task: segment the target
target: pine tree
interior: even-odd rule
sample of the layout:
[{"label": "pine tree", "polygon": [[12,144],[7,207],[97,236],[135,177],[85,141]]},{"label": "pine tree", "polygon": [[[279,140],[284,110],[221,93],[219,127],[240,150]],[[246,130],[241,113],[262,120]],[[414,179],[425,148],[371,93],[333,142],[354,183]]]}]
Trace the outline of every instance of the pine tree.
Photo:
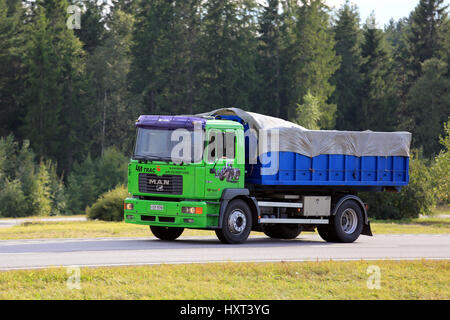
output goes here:
[{"label": "pine tree", "polygon": [[173,83],[174,104],[180,106],[181,112],[191,114],[199,110],[199,100],[198,96],[200,83],[199,82],[199,66],[202,53],[199,49],[201,32],[201,0],[191,0],[176,3],[176,9],[178,13],[178,19],[175,27],[176,33],[175,44],[180,50],[177,51],[175,69],[179,72],[174,72],[174,76],[179,75]]},{"label": "pine tree", "polygon": [[125,13],[118,9],[114,8],[110,14],[107,21],[109,30],[105,35],[101,45],[98,45],[88,59],[87,67],[88,71],[92,76],[90,83],[95,91],[96,101],[91,107],[97,111],[92,115],[97,119],[96,123],[97,135],[96,139],[97,154],[103,154],[105,149],[112,144],[127,150],[127,144],[131,144],[130,137],[132,134],[129,129],[133,127],[133,123],[138,115],[138,111],[133,106],[127,105],[128,90],[127,76],[130,69],[130,53],[133,19],[130,15]]},{"label": "pine tree", "polygon": [[[400,94],[402,98],[401,105],[401,129],[411,131],[413,135],[413,147],[422,148],[424,156],[430,156],[439,152],[440,148],[438,141],[438,135],[443,132],[443,123],[449,112],[448,103],[444,100],[448,95],[446,87],[448,83],[450,56],[450,23],[447,11],[448,7],[443,0],[421,0],[409,17],[407,26],[404,32],[404,49],[401,53],[400,57],[402,77]],[[447,70],[436,70],[438,66],[447,68]],[[426,103],[419,106],[419,102]],[[432,82],[434,87],[429,87]]]},{"label": "pine tree", "polygon": [[[406,41],[408,56],[407,64],[411,83],[423,74],[421,68],[423,62],[432,58],[447,58],[448,52],[444,52],[445,40],[448,36],[447,32],[448,17],[447,6],[444,0],[421,0],[414,11],[410,14],[409,21],[409,28],[406,34]],[[444,53],[444,57],[441,56]]]},{"label": "pine tree", "polygon": [[288,115],[290,118],[294,117],[295,111],[297,104],[303,104],[303,97],[305,97],[308,91],[320,101],[320,108],[321,114],[319,122],[319,126],[324,129],[334,128],[335,122],[336,105],[327,102],[335,89],[329,80],[339,67],[339,59],[334,51],[335,43],[334,37],[330,27],[330,17],[328,13],[328,9],[322,0],[302,0],[301,5],[296,8],[295,13],[295,17],[296,23],[294,33],[294,40],[289,49],[289,55],[292,60],[290,68],[292,71],[290,82],[290,106],[295,109],[289,111]]},{"label": "pine tree", "polygon": [[47,168],[49,176],[49,186],[51,205],[51,215],[59,215],[67,213],[67,197],[65,191],[65,185],[63,180],[64,176],[58,176],[57,171],[57,165],[53,163],[48,159],[45,164]]},{"label": "pine tree", "polygon": [[42,216],[48,216],[52,211],[51,195],[50,182],[50,178],[49,174],[48,169],[44,161],[41,160],[37,174],[36,187],[35,191],[33,194],[33,203],[36,211],[35,214]]},{"label": "pine tree", "polygon": [[45,10],[42,6],[38,6],[36,12],[36,21],[33,26],[29,26],[31,34],[24,62],[27,69],[26,80],[26,88],[23,94],[23,98],[22,102],[27,108],[27,113],[25,119],[25,126],[23,129],[23,135],[29,137],[35,150],[42,156],[56,155],[60,146],[61,131],[60,114],[62,110],[63,100],[63,95],[62,84],[58,79],[61,71],[58,62],[59,57],[53,45],[54,36],[50,26],[51,23],[45,14]]},{"label": "pine tree", "polygon": [[396,97],[395,84],[392,71],[392,60],[385,41],[383,31],[377,28],[374,13],[368,19],[364,29],[364,38],[362,46],[362,56],[364,61],[361,67],[361,71],[363,78],[361,110],[356,115],[357,124],[360,130],[389,131],[393,130],[398,122],[397,108],[398,102]]},{"label": "pine tree", "polygon": [[400,130],[402,126],[402,123],[408,116],[406,109],[407,92],[408,92],[410,84],[409,82],[407,62],[409,56],[407,49],[405,38],[405,35],[409,27],[407,19],[403,18],[396,22],[392,18],[384,30],[386,42],[393,58],[392,65],[392,73],[395,78],[397,94],[399,100],[397,110],[399,121]]},{"label": "pine tree", "polygon": [[0,138],[0,200],[2,205],[0,207],[0,216],[11,217],[18,217],[36,214],[34,203],[34,195],[37,184],[37,180],[35,172],[34,154],[29,148],[29,141],[24,141],[21,147],[11,134],[5,138]]},{"label": "pine tree", "polygon": [[86,207],[94,202],[99,194],[97,191],[98,189],[96,183],[96,167],[89,153],[85,160],[79,165],[76,161],[68,178],[67,192],[68,196],[67,204],[68,210],[71,214],[81,214],[85,211]]},{"label": "pine tree", "polygon": [[23,106],[17,101],[24,87],[23,75],[24,71],[22,58],[24,47],[23,22],[22,24],[23,12],[20,0],[16,0],[12,1],[0,0],[0,96],[0,136],[5,136],[13,132],[17,133],[17,129],[21,126],[23,117],[25,112]]},{"label": "pine tree", "polygon": [[260,99],[258,105],[258,111],[265,114],[279,117],[285,114],[284,109],[287,109],[283,100],[283,88],[282,84],[283,70],[282,61],[283,49],[282,45],[283,27],[283,16],[279,9],[281,2],[280,0],[269,0],[267,6],[264,6],[258,20],[259,26],[258,66],[258,72],[260,76],[259,95]]},{"label": "pine tree", "polygon": [[24,124],[21,131],[24,137],[29,137],[34,150],[41,157],[56,159],[61,165],[60,171],[68,172],[74,159],[78,158],[88,150],[91,139],[88,134],[91,118],[87,116],[88,98],[84,97],[87,88],[84,76],[84,54],[81,43],[70,29],[66,26],[68,4],[66,0],[59,0],[50,2],[37,1],[35,6],[33,22],[27,26],[30,39],[26,48],[24,61],[27,71],[25,77],[26,87],[21,98],[21,102],[27,109]]},{"label": "pine tree", "polygon": [[423,148],[423,156],[430,157],[438,154],[442,147],[439,142],[439,136],[445,136],[444,125],[448,118],[450,110],[449,106],[450,96],[450,78],[446,75],[448,68],[446,62],[436,58],[432,58],[424,62],[421,68],[423,74],[411,88],[408,94],[408,109],[410,113],[410,125],[408,128],[413,134],[413,146],[417,148]]},{"label": "pine tree", "polygon": [[200,46],[203,53],[201,64],[201,89],[199,93],[201,98],[200,107],[203,111],[221,107],[239,107],[245,109],[251,109],[257,83],[256,62],[255,58],[257,50],[255,14],[256,4],[254,0],[210,0],[205,5],[205,13],[202,23],[203,34],[200,40]]},{"label": "pine tree", "polygon": [[17,179],[16,168],[16,157],[18,146],[12,135],[10,135],[4,138],[0,138],[0,213],[0,217],[13,217],[22,216],[27,214],[27,204],[25,196],[22,189],[22,185],[19,179]]},{"label": "pine tree", "polygon": [[177,49],[173,46],[175,15],[173,1],[156,0],[154,1],[139,1],[139,9],[136,15],[136,21],[133,36],[133,44],[132,51],[133,57],[130,75],[131,89],[134,94],[138,95],[142,98],[143,108],[143,112],[151,114],[160,113],[168,113],[172,112],[170,103],[166,99],[172,93],[168,90],[173,72],[172,67],[174,61],[173,57]]},{"label": "pine tree", "polygon": [[37,186],[36,167],[34,159],[35,159],[35,154],[30,148],[30,144],[28,140],[24,140],[21,147],[17,152],[15,159],[10,157],[9,161],[13,163],[15,167],[15,179],[19,180],[21,184],[21,189],[24,195],[26,204],[26,213],[23,215],[30,215],[35,214],[36,210],[34,206],[34,196]]},{"label": "pine tree", "polygon": [[80,40],[83,44],[83,49],[89,54],[93,53],[96,47],[97,47],[101,44],[106,32],[105,24],[104,13],[106,9],[106,3],[104,2],[98,3],[100,2],[89,0],[79,0],[73,3],[82,9],[81,22],[81,29],[75,29],[74,31],[76,35]]},{"label": "pine tree", "polygon": [[336,122],[336,129],[341,130],[353,130],[359,128],[354,120],[361,107],[361,90],[362,82],[361,67],[362,63],[361,46],[361,33],[359,25],[360,21],[357,7],[353,6],[347,1],[342,8],[338,11],[336,24],[334,28],[336,43],[335,49],[337,54],[341,59],[341,63],[339,68],[333,77],[332,82],[336,87],[332,97],[331,101],[337,105]]}]

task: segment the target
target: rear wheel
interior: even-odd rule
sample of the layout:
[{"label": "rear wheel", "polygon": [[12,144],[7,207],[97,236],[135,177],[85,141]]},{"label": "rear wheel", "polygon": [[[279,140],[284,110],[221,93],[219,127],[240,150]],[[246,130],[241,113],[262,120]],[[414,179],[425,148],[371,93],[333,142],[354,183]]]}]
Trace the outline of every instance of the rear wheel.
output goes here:
[{"label": "rear wheel", "polygon": [[156,237],[162,240],[174,240],[178,238],[183,232],[184,228],[171,227],[151,226],[150,227],[151,231],[155,237]]},{"label": "rear wheel", "polygon": [[250,233],[252,225],[252,217],[251,210],[245,201],[241,200],[234,200],[230,202],[225,212],[223,219],[223,224],[222,229],[218,229],[215,231],[218,238],[222,243],[229,244],[238,244],[242,243],[246,241]]},{"label": "rear wheel", "polygon": [[278,239],[294,239],[298,237],[302,230],[302,228],[300,225],[290,224],[279,224],[281,225],[268,226],[264,226],[263,229],[265,234],[271,238]]},{"label": "rear wheel", "polygon": [[322,239],[328,242],[337,242],[336,238],[333,233],[329,225],[320,225],[316,227],[319,234]]},{"label": "rear wheel", "polygon": [[361,208],[358,203],[352,200],[350,200],[343,203],[338,209],[335,215],[330,217],[330,221],[329,225],[319,226],[318,228],[319,234],[324,240],[329,242],[352,243],[358,239],[363,229],[363,213]]}]

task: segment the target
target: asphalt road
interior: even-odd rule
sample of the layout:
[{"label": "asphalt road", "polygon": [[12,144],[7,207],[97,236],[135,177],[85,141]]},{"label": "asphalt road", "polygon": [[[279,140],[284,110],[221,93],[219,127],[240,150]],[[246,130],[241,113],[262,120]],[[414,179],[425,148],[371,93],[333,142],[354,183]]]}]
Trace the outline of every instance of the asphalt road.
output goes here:
[{"label": "asphalt road", "polygon": [[154,238],[120,238],[86,239],[8,240],[0,241],[0,270],[41,268],[45,267],[76,266],[84,267],[164,264],[187,263],[196,263],[241,261],[258,262],[334,260],[372,260],[385,259],[404,260],[425,258],[430,259],[450,259],[450,235],[378,235],[374,237],[361,236],[354,244],[333,244],[322,241],[318,236],[305,234],[294,240],[275,240],[262,236],[252,237],[243,245],[223,245],[214,237],[182,237],[178,240],[173,242],[160,241]]}]

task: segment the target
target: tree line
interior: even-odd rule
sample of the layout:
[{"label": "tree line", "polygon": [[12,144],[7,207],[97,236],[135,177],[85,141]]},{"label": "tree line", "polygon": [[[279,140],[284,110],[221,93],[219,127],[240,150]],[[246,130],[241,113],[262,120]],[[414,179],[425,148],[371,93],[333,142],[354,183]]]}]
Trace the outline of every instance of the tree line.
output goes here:
[{"label": "tree line", "polygon": [[[159,0],[122,0],[113,2],[113,7],[104,2],[91,0],[0,0],[0,136],[6,141],[22,141],[16,150],[29,149],[34,155],[35,169],[44,166],[68,187],[76,181],[75,175],[91,161],[100,161],[111,148],[129,156],[134,144],[134,122],[140,114],[193,114],[223,107],[234,107],[287,119],[311,129],[394,131],[405,130],[413,133],[413,148],[420,150],[421,157],[431,159],[445,148],[440,140],[450,113],[449,79],[450,49],[450,27],[448,9],[443,0],[421,0],[408,17],[380,26],[374,13],[365,21],[361,21],[358,8],[348,1],[336,11],[329,8],[323,0],[268,0],[264,2],[253,0],[187,0],[181,1]],[[67,22],[73,13],[66,9],[72,4],[81,8],[81,29],[68,28]],[[9,184],[16,180],[16,174],[9,173]]]}]

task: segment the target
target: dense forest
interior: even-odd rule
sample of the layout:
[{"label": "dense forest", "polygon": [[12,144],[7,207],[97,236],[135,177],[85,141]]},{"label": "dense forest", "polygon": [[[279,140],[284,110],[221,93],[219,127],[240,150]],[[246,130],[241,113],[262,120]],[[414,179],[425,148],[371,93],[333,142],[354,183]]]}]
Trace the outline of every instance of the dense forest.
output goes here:
[{"label": "dense forest", "polygon": [[[361,21],[357,7],[349,2],[334,11],[321,0],[197,0],[129,0],[111,1],[81,0],[0,0],[0,147],[0,217],[37,214],[80,213],[101,194],[125,182],[126,164],[133,146],[135,120],[141,114],[194,114],[222,107],[234,107],[283,118],[313,129],[408,131],[413,133],[413,145],[418,163],[413,163],[412,170],[435,168],[429,175],[444,177],[444,181],[434,182],[434,194],[440,188],[440,200],[448,199],[448,129],[447,124],[450,114],[450,21],[444,0],[421,0],[409,16],[381,27],[373,13],[366,21]],[[78,13],[80,25],[73,24]],[[421,189],[423,180],[414,180]]]}]

